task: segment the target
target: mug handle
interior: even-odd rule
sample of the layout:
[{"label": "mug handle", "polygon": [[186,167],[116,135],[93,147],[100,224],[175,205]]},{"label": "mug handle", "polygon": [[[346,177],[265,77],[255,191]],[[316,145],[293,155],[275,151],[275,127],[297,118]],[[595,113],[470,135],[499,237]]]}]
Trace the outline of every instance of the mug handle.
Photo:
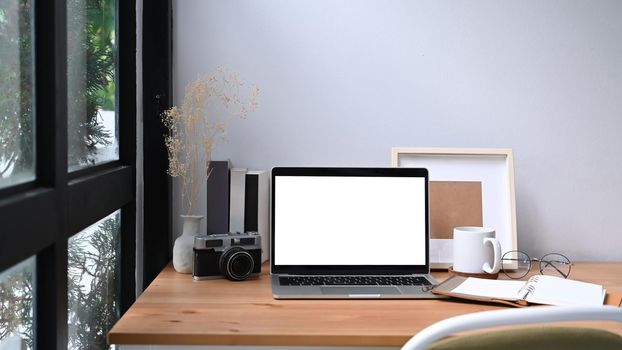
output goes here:
[{"label": "mug handle", "polygon": [[485,262],[482,267],[485,273],[491,274],[498,273],[501,267],[501,247],[499,241],[495,238],[486,237],[488,238],[484,238],[483,244],[490,243],[494,251],[494,255],[493,259],[494,263],[492,267],[490,266],[489,262]]}]

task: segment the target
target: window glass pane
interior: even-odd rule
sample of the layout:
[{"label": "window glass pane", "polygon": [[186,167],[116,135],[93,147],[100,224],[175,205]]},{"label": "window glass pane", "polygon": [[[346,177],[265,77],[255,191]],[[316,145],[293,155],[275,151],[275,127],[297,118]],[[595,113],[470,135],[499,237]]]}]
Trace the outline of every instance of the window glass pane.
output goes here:
[{"label": "window glass pane", "polygon": [[118,287],[120,276],[120,212],[119,210],[70,238],[68,244],[68,321],[69,349],[104,349],[109,347],[106,340],[106,335],[119,317],[119,294]]},{"label": "window glass pane", "polygon": [[32,8],[30,0],[1,0],[0,5],[0,188],[29,181],[34,179],[34,149],[32,101],[32,54],[32,45],[33,39],[31,22],[32,18]]},{"label": "window glass pane", "polygon": [[33,349],[33,282],[35,267],[35,258],[32,257],[4,271],[0,272],[0,349]]},{"label": "window glass pane", "polygon": [[70,171],[118,159],[118,134],[115,92],[116,60],[115,17],[115,0],[67,0],[68,52],[68,159],[68,166]]}]

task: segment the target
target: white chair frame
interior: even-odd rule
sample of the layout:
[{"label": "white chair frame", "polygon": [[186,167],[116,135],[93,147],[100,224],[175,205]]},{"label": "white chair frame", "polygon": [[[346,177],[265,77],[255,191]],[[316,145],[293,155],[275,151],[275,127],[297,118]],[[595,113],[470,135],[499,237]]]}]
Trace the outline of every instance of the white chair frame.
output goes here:
[{"label": "white chair frame", "polygon": [[524,308],[488,311],[480,312],[457,316],[440,321],[424,329],[414,336],[403,345],[402,350],[425,350],[434,342],[454,333],[478,329],[501,326],[550,322],[569,321],[602,320],[622,322],[622,308],[611,306],[537,306]]}]

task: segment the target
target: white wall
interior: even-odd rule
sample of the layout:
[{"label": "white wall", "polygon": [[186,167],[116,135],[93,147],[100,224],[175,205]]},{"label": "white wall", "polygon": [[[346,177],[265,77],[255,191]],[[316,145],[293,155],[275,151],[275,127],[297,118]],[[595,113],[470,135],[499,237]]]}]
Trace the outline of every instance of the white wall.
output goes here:
[{"label": "white wall", "polygon": [[228,141],[217,146],[214,159],[230,158],[236,166],[264,169],[277,165],[324,166],[389,166],[392,146],[441,147],[492,147],[513,148],[515,155],[519,247],[535,256],[552,251],[564,252],[572,259],[599,259],[622,260],[622,232],[619,221],[622,213],[622,2],[598,0],[423,1],[371,0],[236,0],[222,1],[186,0],[175,2],[174,54],[176,103],[180,102],[185,84],[222,63],[262,89],[259,110],[246,120],[228,123]]}]

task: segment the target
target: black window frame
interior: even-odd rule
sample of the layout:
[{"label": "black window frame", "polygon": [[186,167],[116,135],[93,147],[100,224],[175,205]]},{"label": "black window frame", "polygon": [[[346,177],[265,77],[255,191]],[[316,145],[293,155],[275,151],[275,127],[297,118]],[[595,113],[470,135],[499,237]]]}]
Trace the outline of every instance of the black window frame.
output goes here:
[{"label": "black window frame", "polygon": [[69,238],[114,211],[121,209],[121,275],[119,279],[119,313],[123,314],[135,300],[136,160],[136,2],[132,0],[116,0],[117,32],[117,105],[119,129],[119,160],[106,163],[69,173],[67,163],[67,35],[66,0],[33,0],[34,54],[34,102],[36,175],[34,181],[6,188],[0,190],[0,272],[35,254],[36,258],[34,317],[35,349],[66,349],[68,341],[67,251]]},{"label": "black window frame", "polygon": [[172,259],[172,206],[171,202],[172,184],[171,178],[167,174],[168,156],[163,137],[168,131],[161,121],[162,112],[172,106],[173,97],[172,93],[173,37],[173,8],[171,0],[143,1],[142,16],[142,65],[143,141],[143,171],[145,175],[143,181],[143,231],[147,239],[143,239],[142,244],[143,281],[142,288],[146,288]]}]

